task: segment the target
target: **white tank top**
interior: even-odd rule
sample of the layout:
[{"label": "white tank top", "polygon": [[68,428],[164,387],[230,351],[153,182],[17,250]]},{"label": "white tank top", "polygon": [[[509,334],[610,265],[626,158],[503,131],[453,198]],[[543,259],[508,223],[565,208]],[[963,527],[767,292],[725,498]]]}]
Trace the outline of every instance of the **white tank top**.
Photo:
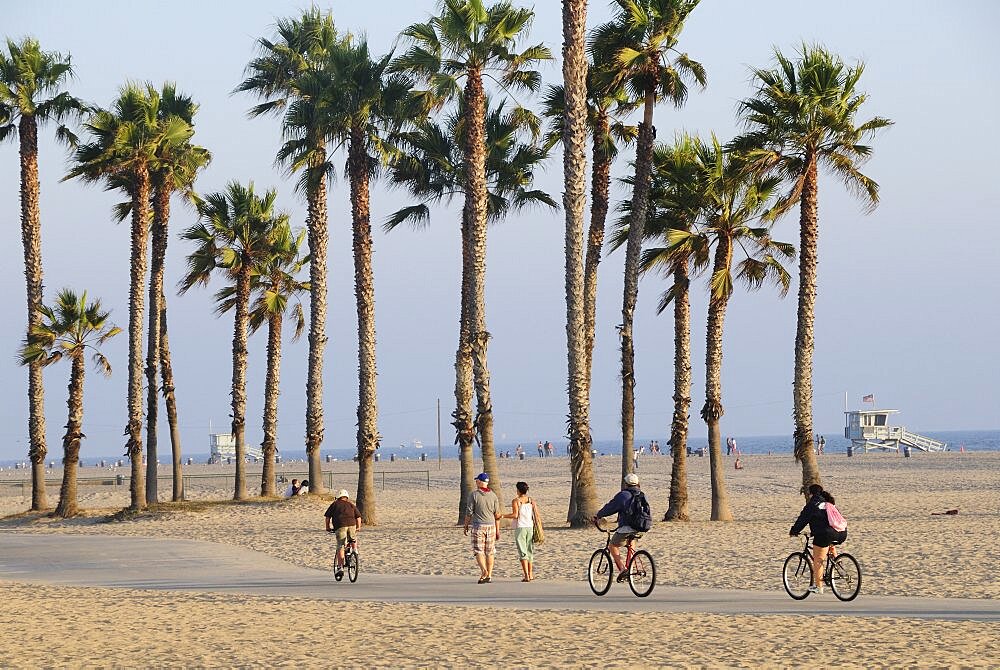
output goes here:
[{"label": "white tank top", "polygon": [[533,526],[533,507],[529,497],[528,502],[520,503],[518,516],[515,527],[520,528],[529,528]]}]

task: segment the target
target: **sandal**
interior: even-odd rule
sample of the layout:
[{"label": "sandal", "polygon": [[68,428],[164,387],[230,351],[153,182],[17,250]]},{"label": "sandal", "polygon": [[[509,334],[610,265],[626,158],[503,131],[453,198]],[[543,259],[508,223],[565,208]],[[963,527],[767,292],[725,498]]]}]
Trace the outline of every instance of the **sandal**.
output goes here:
[{"label": "sandal", "polygon": [[486,577],[480,577],[477,583],[479,584],[483,584],[488,582],[490,578]]}]

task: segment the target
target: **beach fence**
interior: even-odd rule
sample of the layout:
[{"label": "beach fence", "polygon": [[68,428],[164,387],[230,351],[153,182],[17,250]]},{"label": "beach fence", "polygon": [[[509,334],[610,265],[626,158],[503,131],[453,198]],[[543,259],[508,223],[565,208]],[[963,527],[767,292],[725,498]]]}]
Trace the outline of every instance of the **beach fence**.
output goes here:
[{"label": "beach fence", "polygon": [[[385,490],[387,481],[397,487],[416,486],[431,489],[430,470],[378,470],[374,472],[375,483]],[[199,473],[182,475],[184,491],[202,490],[233,487],[235,475],[231,473]],[[128,476],[121,474],[110,474],[100,476],[76,478],[78,487],[92,486],[101,487],[128,487],[130,482]],[[16,480],[0,480],[0,491],[7,495],[16,495],[19,489],[20,495],[30,495],[31,487],[31,479],[20,479]],[[334,481],[357,477],[357,471],[347,472],[323,471],[324,483],[328,490],[334,488]],[[281,494],[281,486],[295,479],[308,479],[309,472],[299,472],[283,471],[275,474]],[[247,472],[248,488],[253,488],[252,482],[259,481],[260,473]],[[172,484],[172,476],[166,475],[156,478],[159,483],[168,485]],[[46,478],[46,485],[58,487],[61,483],[61,478]]]}]

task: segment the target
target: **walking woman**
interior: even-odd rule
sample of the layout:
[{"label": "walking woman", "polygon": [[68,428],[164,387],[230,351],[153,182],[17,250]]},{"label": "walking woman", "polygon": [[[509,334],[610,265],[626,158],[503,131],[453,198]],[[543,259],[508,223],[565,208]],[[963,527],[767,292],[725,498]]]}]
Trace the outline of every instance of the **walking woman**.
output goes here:
[{"label": "walking woman", "polygon": [[518,494],[511,502],[512,509],[511,513],[503,515],[503,518],[509,518],[514,520],[514,527],[515,543],[523,574],[522,582],[529,582],[533,580],[533,553],[534,543],[533,536],[535,523],[542,527],[541,518],[536,503],[527,495],[529,488],[526,482],[516,482],[516,487]]}]

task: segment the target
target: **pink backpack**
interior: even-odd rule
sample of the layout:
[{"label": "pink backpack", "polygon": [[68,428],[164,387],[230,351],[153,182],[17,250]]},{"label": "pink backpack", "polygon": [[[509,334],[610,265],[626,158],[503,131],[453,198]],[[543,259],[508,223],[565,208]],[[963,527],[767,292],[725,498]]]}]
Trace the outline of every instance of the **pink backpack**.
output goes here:
[{"label": "pink backpack", "polygon": [[847,529],[847,521],[834,504],[827,502],[825,505],[828,523],[834,530],[840,532]]}]

